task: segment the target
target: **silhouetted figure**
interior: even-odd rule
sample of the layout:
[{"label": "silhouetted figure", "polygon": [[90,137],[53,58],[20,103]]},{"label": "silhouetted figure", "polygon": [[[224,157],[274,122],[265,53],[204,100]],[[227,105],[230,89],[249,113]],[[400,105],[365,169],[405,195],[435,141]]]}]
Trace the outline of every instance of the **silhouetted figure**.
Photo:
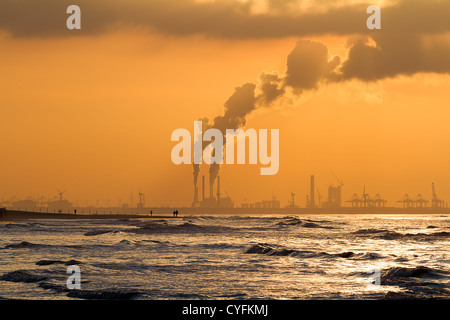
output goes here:
[{"label": "silhouetted figure", "polygon": [[74,214],[76,215],[77,214],[77,210],[75,208],[74,210]]},{"label": "silhouetted figure", "polygon": [[152,209],[150,212],[150,216],[152,216]]},{"label": "silhouetted figure", "polygon": [[178,217],[178,210],[176,210],[175,213],[175,217]]},{"label": "silhouetted figure", "polygon": [[173,212],[173,217],[175,217],[175,209]]}]

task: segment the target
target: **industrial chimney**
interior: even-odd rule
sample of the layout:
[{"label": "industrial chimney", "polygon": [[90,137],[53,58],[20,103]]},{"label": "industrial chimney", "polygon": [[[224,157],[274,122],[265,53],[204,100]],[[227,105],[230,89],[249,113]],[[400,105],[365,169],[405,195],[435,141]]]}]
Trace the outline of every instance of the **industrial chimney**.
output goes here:
[{"label": "industrial chimney", "polygon": [[202,201],[206,200],[205,199],[205,177],[203,174],[202,179]]},{"label": "industrial chimney", "polygon": [[192,207],[197,207],[198,205],[198,188],[199,187],[195,186],[194,194],[194,198],[193,202]]},{"label": "industrial chimney", "polygon": [[210,178],[210,199],[213,199],[213,183],[214,181]]},{"label": "industrial chimney", "polygon": [[217,202],[219,208],[220,206],[220,176],[218,176],[217,179],[218,183],[217,181]]},{"label": "industrial chimney", "polygon": [[315,208],[315,197],[314,192],[315,188],[314,183],[314,175],[311,175],[310,182],[310,208]]}]

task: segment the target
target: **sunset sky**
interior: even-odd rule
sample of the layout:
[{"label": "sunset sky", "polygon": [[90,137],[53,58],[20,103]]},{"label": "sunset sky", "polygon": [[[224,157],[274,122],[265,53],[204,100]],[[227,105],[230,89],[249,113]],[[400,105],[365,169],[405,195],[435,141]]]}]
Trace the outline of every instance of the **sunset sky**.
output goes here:
[{"label": "sunset sky", "polygon": [[[185,128],[193,132],[193,121],[206,117],[213,123],[215,117],[224,115],[226,102],[246,84],[254,84],[255,103],[245,118],[245,128],[280,129],[280,167],[277,175],[260,176],[260,165],[223,165],[220,170],[222,196],[231,196],[235,203],[262,201],[276,195],[285,206],[294,191],[298,205],[304,206],[309,187],[309,175],[314,174],[322,197],[326,196],[328,185],[336,183],[332,171],[344,180],[343,200],[348,200],[355,193],[361,194],[364,186],[370,195],[379,193],[393,205],[406,193],[414,197],[420,192],[426,199],[431,199],[431,183],[435,182],[439,197],[450,202],[450,1],[362,1],[233,0],[130,0],[23,1],[1,0],[0,6],[0,199],[57,196],[56,189],[65,190],[68,199],[81,205],[129,203],[132,192],[136,203],[138,189],[146,193],[146,206],[190,206],[193,196],[193,169],[191,165],[173,165],[170,155],[175,143],[169,138],[176,128]],[[371,3],[381,6],[381,30],[368,30],[366,9]],[[81,7],[81,30],[68,30],[66,7],[75,3]],[[208,174],[209,167],[202,164],[200,175]]]}]

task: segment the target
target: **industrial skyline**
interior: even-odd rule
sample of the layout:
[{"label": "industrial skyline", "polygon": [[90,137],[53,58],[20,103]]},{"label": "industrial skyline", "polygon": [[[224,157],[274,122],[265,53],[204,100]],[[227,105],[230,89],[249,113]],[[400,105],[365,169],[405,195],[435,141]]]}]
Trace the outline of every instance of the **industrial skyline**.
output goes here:
[{"label": "industrial skyline", "polygon": [[[429,198],[425,195],[418,193],[414,196],[407,193],[400,195],[398,200],[392,199],[388,200],[382,197],[382,193],[369,193],[364,185],[361,193],[349,191],[346,195],[343,191],[344,181],[332,172],[337,184],[329,184],[326,193],[322,193],[316,185],[316,175],[309,175],[309,192],[304,195],[304,202],[294,191],[290,193],[288,200],[282,203],[274,192],[271,199],[261,199],[254,201],[249,201],[245,199],[241,202],[235,202],[229,195],[223,196],[220,190],[220,175],[216,176],[216,185],[211,178],[207,187],[205,181],[205,175],[201,175],[201,196],[200,198],[198,185],[194,185],[193,199],[192,204],[186,204],[178,207],[205,208],[246,208],[250,209],[267,208],[275,209],[280,208],[306,208],[315,209],[319,208],[332,209],[345,207],[360,208],[381,208],[385,207],[414,208],[448,208],[448,202],[438,195],[435,183],[431,182]],[[15,196],[5,200],[3,196],[0,202],[0,207],[29,210],[43,208],[53,212],[69,212],[77,208],[113,208],[117,210],[140,209],[163,207],[172,207],[172,204],[162,205],[146,203],[146,194],[139,189],[136,194],[138,200],[134,203],[134,193],[129,193],[128,202],[123,202],[122,198],[116,198],[117,205],[112,204],[109,198],[101,204],[98,200],[91,204],[88,200],[83,201],[64,199],[64,195],[67,190],[61,191],[57,189],[53,196],[31,196],[21,199]]]}]

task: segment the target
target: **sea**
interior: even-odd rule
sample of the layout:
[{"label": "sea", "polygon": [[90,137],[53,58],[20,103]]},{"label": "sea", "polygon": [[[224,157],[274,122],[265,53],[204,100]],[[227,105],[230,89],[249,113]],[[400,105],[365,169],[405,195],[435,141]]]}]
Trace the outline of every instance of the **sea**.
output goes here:
[{"label": "sea", "polygon": [[450,221],[447,215],[356,215],[330,215],[285,216],[281,215],[239,216],[231,215],[181,216],[177,219],[170,218],[105,220],[29,220],[0,222],[0,299],[58,300],[63,299],[129,299],[133,300],[224,299],[300,299],[352,300],[357,299],[450,299]]}]

